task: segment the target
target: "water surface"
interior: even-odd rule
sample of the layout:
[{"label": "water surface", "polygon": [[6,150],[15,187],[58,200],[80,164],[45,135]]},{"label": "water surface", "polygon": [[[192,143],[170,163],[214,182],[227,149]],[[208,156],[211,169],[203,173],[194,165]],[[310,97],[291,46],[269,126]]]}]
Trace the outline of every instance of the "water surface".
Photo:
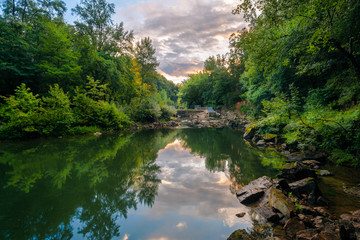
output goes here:
[{"label": "water surface", "polygon": [[235,214],[244,211],[234,194],[238,188],[263,175],[274,176],[277,172],[272,166],[280,164],[278,156],[251,149],[242,139],[242,133],[228,129],[190,129],[168,130],[144,130],[136,133],[103,135],[98,137],[90,136],[2,143],[0,147],[0,195],[0,238],[9,239],[157,239],[226,239],[236,228],[248,229],[252,227],[252,223],[248,215],[243,218],[237,218]]}]

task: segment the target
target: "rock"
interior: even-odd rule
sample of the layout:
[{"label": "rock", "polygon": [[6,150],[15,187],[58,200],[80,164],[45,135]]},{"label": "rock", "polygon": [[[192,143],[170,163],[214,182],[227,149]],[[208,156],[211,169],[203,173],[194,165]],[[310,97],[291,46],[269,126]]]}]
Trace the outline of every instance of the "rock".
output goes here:
[{"label": "rock", "polygon": [[316,201],[317,204],[321,206],[328,206],[329,204],[329,203],[324,197],[320,196],[319,196]]},{"label": "rock", "polygon": [[255,134],[253,138],[252,137],[251,141],[256,144],[260,139],[261,141],[261,137],[257,134]]},{"label": "rock", "polygon": [[328,176],[332,175],[330,171],[326,170],[320,170],[319,173],[319,175],[324,176]]},{"label": "rock", "polygon": [[242,212],[235,215],[239,218],[241,218],[243,217],[247,214],[245,212]]},{"label": "rock", "polygon": [[275,179],[273,180],[275,188],[279,189],[280,190],[284,193],[289,194],[287,193],[291,192],[291,190],[289,186],[289,185],[285,179]]},{"label": "rock", "polygon": [[317,216],[320,214],[314,209],[308,206],[302,205],[300,205],[301,209],[302,209],[302,213],[306,215]]},{"label": "rock", "polygon": [[345,186],[343,187],[344,191],[345,192],[349,194],[354,195],[358,197],[360,197],[360,187],[358,186],[351,187]]},{"label": "rock", "polygon": [[313,222],[311,220],[312,216],[307,216],[303,214],[298,214],[298,218],[302,221],[303,221],[306,227],[309,228],[314,228]]},{"label": "rock", "polygon": [[300,198],[302,195],[303,194],[310,195],[312,194],[316,199],[314,200],[310,203],[315,204],[316,202],[316,200],[321,194],[320,195],[320,191],[316,183],[314,178],[310,177],[311,178],[306,178],[289,184],[291,191],[294,195]]},{"label": "rock", "polygon": [[307,166],[311,168],[312,169],[316,169],[320,167],[318,166],[322,164],[318,161],[314,160],[304,160],[302,163]]},{"label": "rock", "polygon": [[279,175],[277,176],[280,178],[284,178],[291,181],[295,181],[310,177],[312,177],[316,178],[316,175],[315,171],[307,168],[301,164],[299,163],[294,163],[292,164],[287,164],[283,166],[281,170],[283,172]]},{"label": "rock", "polygon": [[265,147],[266,146],[266,142],[263,140],[259,140],[256,144],[256,146],[261,147]]},{"label": "rock", "polygon": [[251,125],[247,125],[243,137],[245,140],[249,140],[253,138],[256,132],[255,125],[253,124],[249,124]]},{"label": "rock", "polygon": [[295,161],[313,160],[316,160],[322,162],[324,159],[325,161],[326,156],[324,153],[318,152],[297,152],[287,155],[287,156],[290,160]]},{"label": "rock", "polygon": [[340,231],[341,230],[335,227],[333,228],[326,227],[324,231],[320,232],[319,237],[321,238],[319,239],[330,240],[341,240]]},{"label": "rock", "polygon": [[229,240],[256,240],[256,238],[252,236],[243,229],[240,229],[235,231],[226,239]]},{"label": "rock", "polygon": [[320,214],[321,215],[325,217],[330,217],[331,215],[327,209],[323,207],[314,207],[314,210]]},{"label": "rock", "polygon": [[279,215],[276,214],[270,207],[266,206],[261,206],[254,209],[253,208],[254,213],[265,219],[266,221],[273,222],[277,222],[275,221],[279,220]]},{"label": "rock", "polygon": [[340,221],[340,233],[341,239],[356,240],[357,240],[356,231],[356,230],[351,222],[347,221]]},{"label": "rock", "polygon": [[291,200],[286,197],[281,191],[277,189],[272,187],[271,189],[270,187],[269,201],[269,205],[274,208],[278,210],[280,212],[286,217],[289,218],[292,214],[292,213],[296,212],[295,206],[294,205]]},{"label": "rock", "polygon": [[266,190],[272,186],[272,179],[266,176],[263,176],[251,182],[242,188],[236,193],[237,197],[242,204],[247,205],[259,201],[261,197],[263,197],[264,194]]},{"label": "rock", "polygon": [[316,229],[304,229],[306,230],[301,230],[296,233],[296,239],[299,240],[312,240],[314,236],[318,233]]},{"label": "rock", "polygon": [[305,230],[305,224],[303,222],[296,218],[290,218],[286,223],[284,227],[286,233],[289,237],[294,238],[297,233],[302,230]]}]

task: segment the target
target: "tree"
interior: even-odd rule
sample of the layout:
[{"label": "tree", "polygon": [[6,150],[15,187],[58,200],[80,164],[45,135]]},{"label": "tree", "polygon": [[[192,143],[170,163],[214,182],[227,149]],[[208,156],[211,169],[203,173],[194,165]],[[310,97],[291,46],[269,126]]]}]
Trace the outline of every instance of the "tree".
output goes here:
[{"label": "tree", "polygon": [[155,81],[158,74],[156,73],[156,69],[159,65],[159,63],[155,55],[155,49],[152,44],[152,40],[148,37],[145,37],[145,38],[136,43],[135,53],[135,57],[140,66],[140,72],[143,82],[150,85],[153,88],[155,88]]},{"label": "tree", "polygon": [[3,7],[4,8],[3,13],[6,19],[18,19],[24,22],[30,22],[34,19],[44,17],[50,19],[57,17],[62,17],[66,9],[65,3],[61,0],[5,0]]},{"label": "tree", "polygon": [[112,15],[115,14],[115,6],[113,3],[109,3],[104,0],[83,0],[71,11],[80,17],[80,21],[76,21],[75,24],[79,32],[90,37],[92,45],[99,51],[107,52],[113,55],[117,55],[125,53],[132,53],[132,42],[134,38],[132,31],[125,31],[124,28],[123,23],[118,24],[113,27]]},{"label": "tree", "polygon": [[72,42],[72,38],[69,27],[62,22],[58,23],[51,21],[42,22],[42,30],[39,34],[39,45],[37,51],[37,61],[36,65],[41,76],[37,84],[37,89],[43,92],[52,84],[57,83],[66,90],[69,90],[79,84],[81,70],[81,66],[78,65],[79,53],[75,52]]}]

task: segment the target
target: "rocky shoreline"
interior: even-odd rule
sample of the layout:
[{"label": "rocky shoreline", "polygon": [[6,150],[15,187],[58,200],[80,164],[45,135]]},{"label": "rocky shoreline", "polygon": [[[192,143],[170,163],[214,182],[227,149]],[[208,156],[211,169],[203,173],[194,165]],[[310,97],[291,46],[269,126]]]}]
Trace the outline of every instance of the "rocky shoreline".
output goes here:
[{"label": "rocky shoreline", "polygon": [[[338,217],[333,215],[327,210],[328,202],[319,189],[319,181],[322,177],[332,175],[329,171],[320,169],[322,165],[326,163],[326,154],[320,152],[312,151],[303,152],[295,151],[274,136],[267,136],[267,138],[256,135],[256,131],[251,126],[251,124],[247,124],[244,135],[244,139],[250,141],[258,147],[274,147],[281,151],[288,159],[287,163],[280,168],[281,172],[276,179],[272,179],[266,176],[256,179],[237,191],[236,195],[240,203],[250,208],[250,213],[239,213],[239,217],[250,214],[256,226],[251,230],[238,230],[231,234],[228,240],[247,239],[251,240],[256,239],[277,240],[281,239],[314,240],[360,240],[360,209],[352,212],[342,214]],[[357,195],[358,189],[344,188],[344,192]]]}]

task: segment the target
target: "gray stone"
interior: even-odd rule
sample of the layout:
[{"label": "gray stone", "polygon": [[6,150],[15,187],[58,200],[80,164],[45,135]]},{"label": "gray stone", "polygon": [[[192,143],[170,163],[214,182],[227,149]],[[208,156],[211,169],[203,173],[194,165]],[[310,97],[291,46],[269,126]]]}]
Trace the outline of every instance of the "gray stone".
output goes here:
[{"label": "gray stone", "polygon": [[279,215],[278,215],[273,211],[271,207],[267,206],[261,206],[254,209],[253,208],[254,213],[255,213],[263,218],[267,221],[272,222],[277,222],[275,221],[279,220]]},{"label": "gray stone", "polygon": [[332,175],[330,171],[326,170],[320,170],[319,173],[321,176],[328,176]]},{"label": "gray stone", "polygon": [[316,178],[316,174],[314,170],[309,169],[300,163],[294,163],[290,164],[287,164],[283,166],[281,170],[283,172],[277,176],[280,178],[283,178],[291,181],[295,181],[310,177],[312,177]]},{"label": "gray stone", "polygon": [[258,201],[263,197],[266,190],[272,186],[272,179],[266,176],[263,176],[251,182],[242,188],[236,193],[237,197],[242,204],[247,205],[254,203]]},{"label": "gray stone", "polygon": [[266,144],[265,140],[259,140],[256,144],[256,146],[261,147],[265,147],[266,145]]},{"label": "gray stone", "polygon": [[298,197],[301,197],[303,193],[304,194],[308,195],[312,194],[316,199],[321,195],[317,185],[315,181],[315,179],[310,177],[311,178],[306,178],[289,184],[289,186],[291,190],[292,193]]}]

